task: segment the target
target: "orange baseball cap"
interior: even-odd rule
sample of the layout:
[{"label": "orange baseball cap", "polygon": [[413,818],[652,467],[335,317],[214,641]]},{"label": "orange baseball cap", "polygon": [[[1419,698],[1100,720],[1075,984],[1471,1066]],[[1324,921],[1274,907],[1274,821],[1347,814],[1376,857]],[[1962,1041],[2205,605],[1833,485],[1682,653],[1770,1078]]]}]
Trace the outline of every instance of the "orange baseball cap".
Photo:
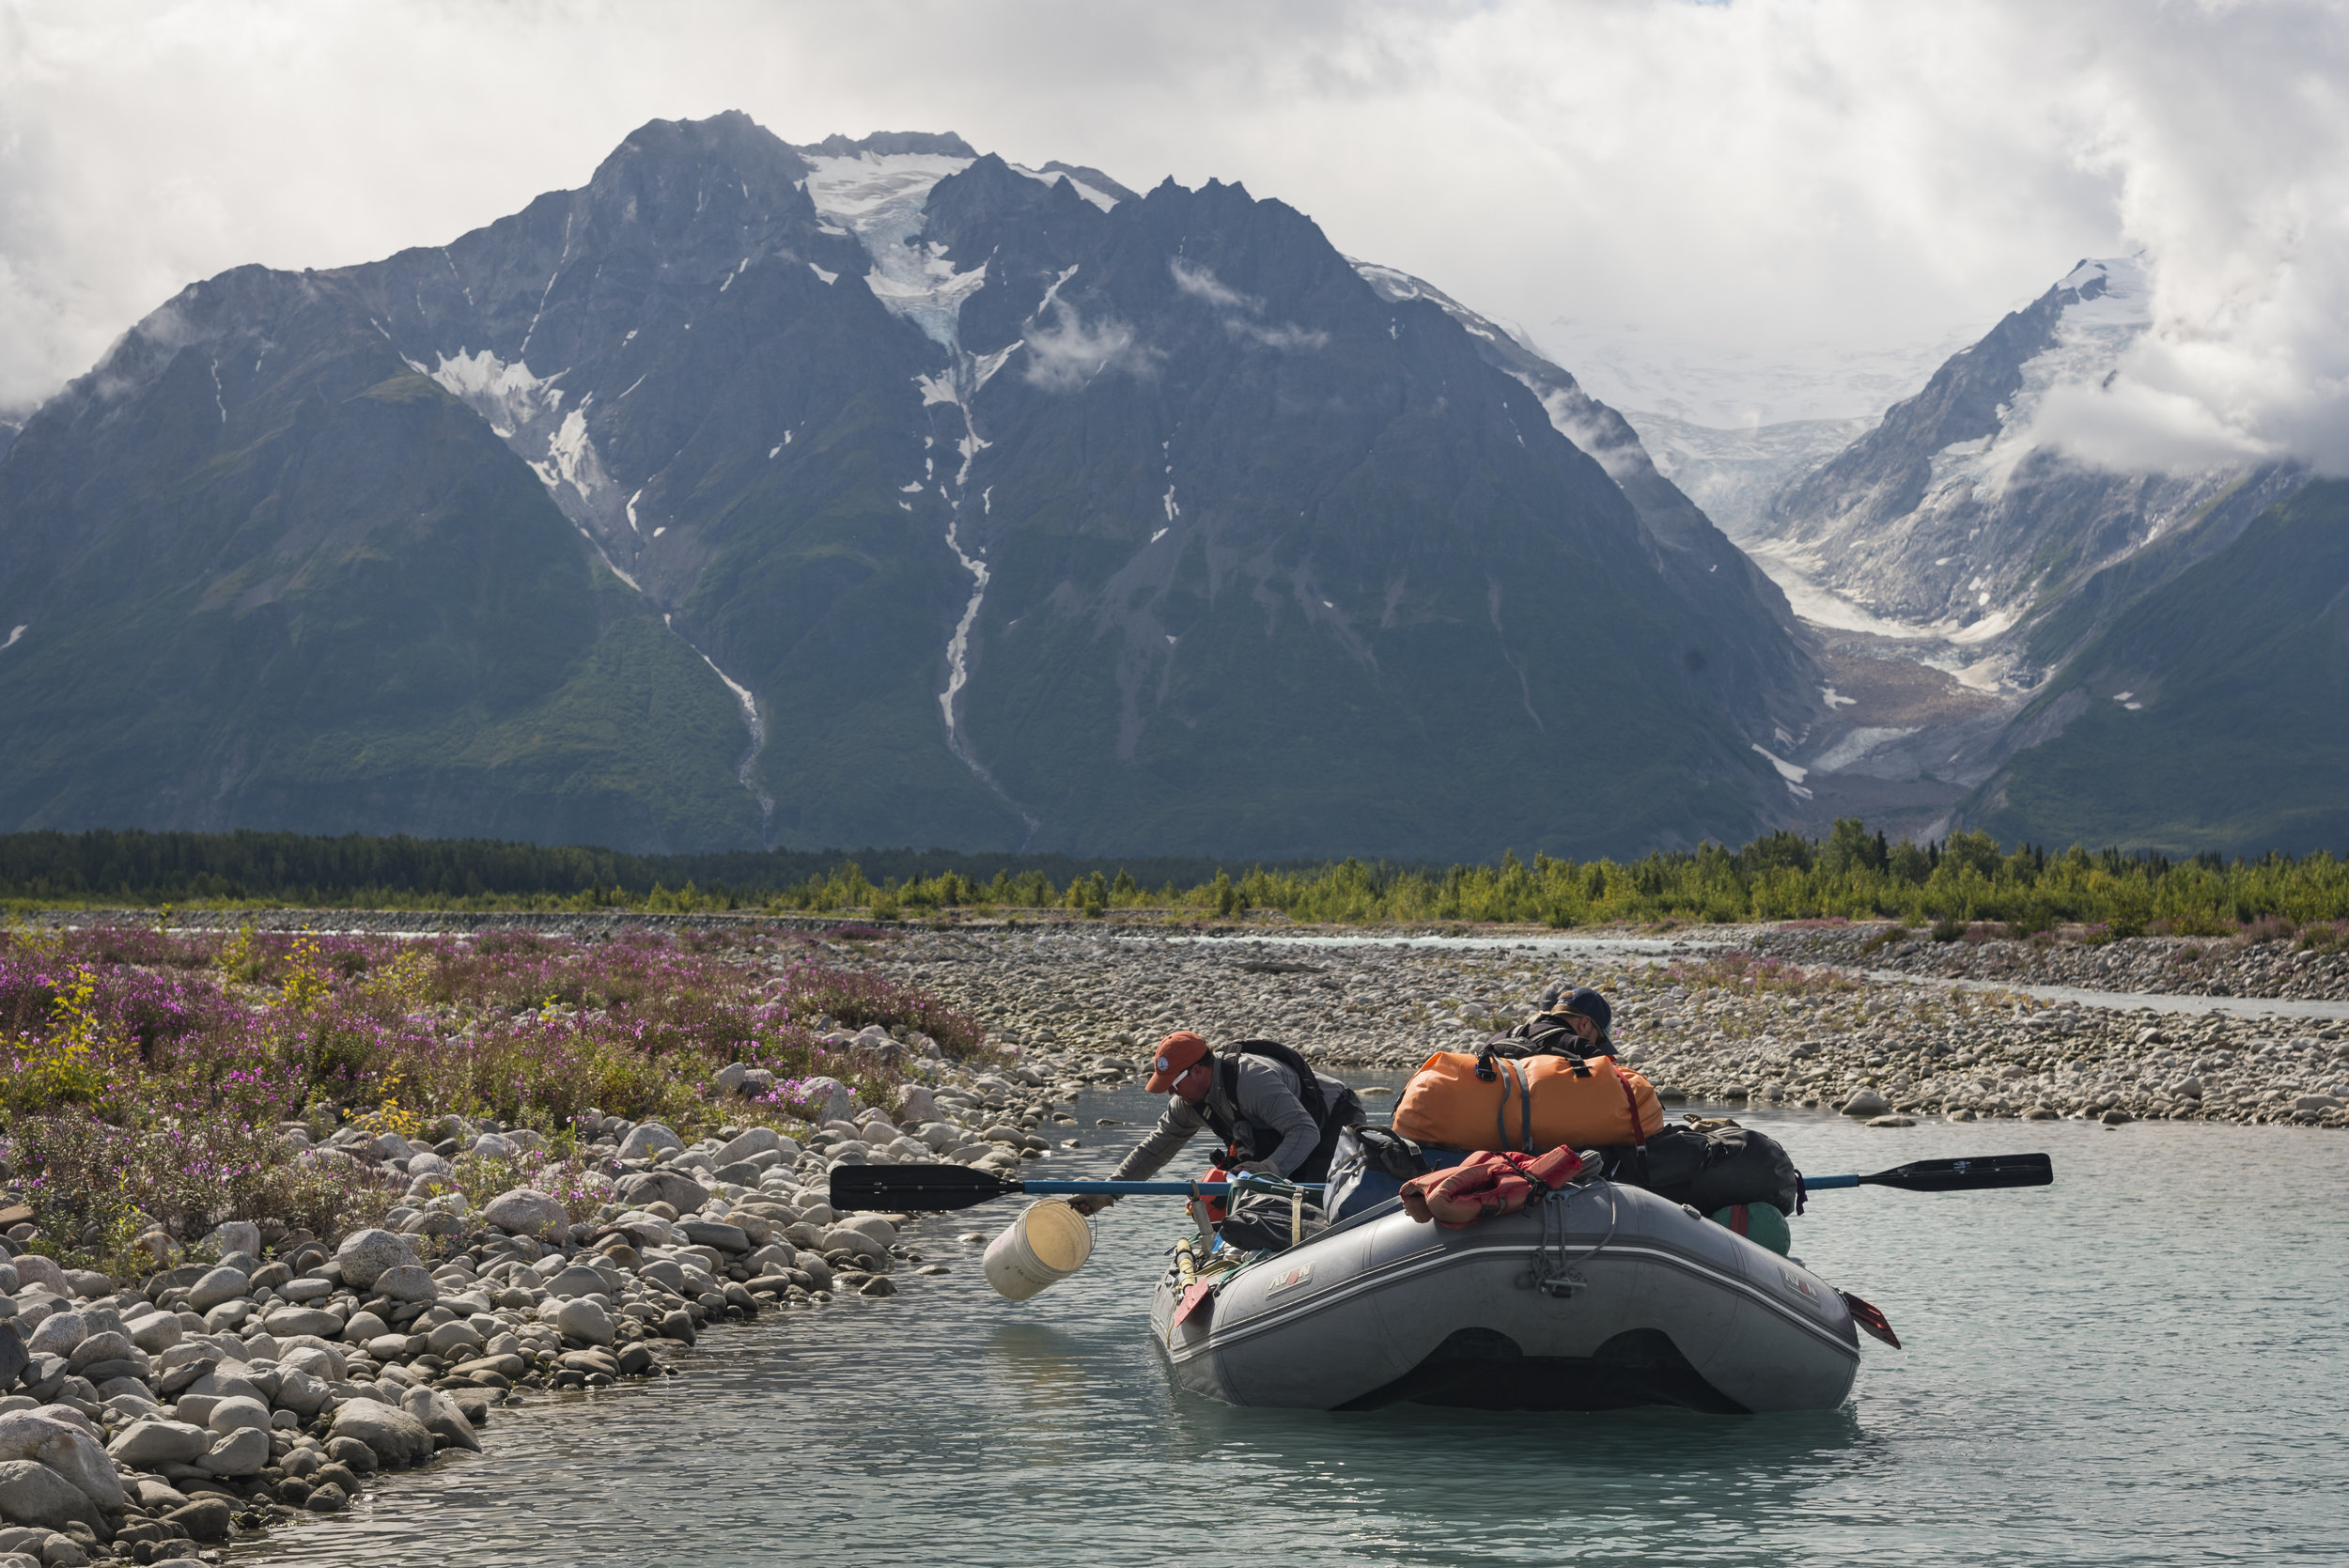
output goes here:
[{"label": "orange baseball cap", "polygon": [[1172,1093],[1176,1080],[1209,1053],[1207,1043],[1200,1036],[1189,1031],[1178,1031],[1169,1034],[1159,1043],[1152,1064],[1154,1069],[1144,1087],[1151,1093]]}]

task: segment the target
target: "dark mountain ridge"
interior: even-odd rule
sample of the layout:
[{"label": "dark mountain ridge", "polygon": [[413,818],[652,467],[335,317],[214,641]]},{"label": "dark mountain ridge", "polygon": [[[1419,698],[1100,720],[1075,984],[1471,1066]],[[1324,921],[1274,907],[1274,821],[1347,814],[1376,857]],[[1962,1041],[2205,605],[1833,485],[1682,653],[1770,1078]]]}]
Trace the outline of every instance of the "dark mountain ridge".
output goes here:
[{"label": "dark mountain ridge", "polygon": [[0,824],[498,834],[659,850],[905,841],[1083,852],[1486,856],[1501,845],[1582,853],[1744,836],[1783,816],[1787,796],[1750,744],[1813,701],[1780,598],[1639,454],[1563,435],[1540,384],[1433,301],[1384,298],[1296,210],[1226,184],[1131,193],[1091,169],[1020,170],[947,135],[896,134],[790,148],[740,115],[642,127],[589,179],[451,242],[328,272],[239,269],[187,288],[34,416],[0,463],[0,626],[27,628],[0,659]]}]

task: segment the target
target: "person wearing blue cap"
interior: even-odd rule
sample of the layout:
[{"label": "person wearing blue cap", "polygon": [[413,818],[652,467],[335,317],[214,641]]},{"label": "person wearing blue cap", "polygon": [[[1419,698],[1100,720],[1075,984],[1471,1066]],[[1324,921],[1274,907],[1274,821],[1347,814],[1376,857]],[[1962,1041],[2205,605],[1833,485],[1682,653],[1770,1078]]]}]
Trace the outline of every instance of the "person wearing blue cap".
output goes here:
[{"label": "person wearing blue cap", "polygon": [[1548,1015],[1569,1028],[1592,1048],[1590,1055],[1612,1054],[1613,1048],[1610,1037],[1611,1009],[1606,999],[1596,990],[1585,986],[1577,987],[1552,1003]]}]

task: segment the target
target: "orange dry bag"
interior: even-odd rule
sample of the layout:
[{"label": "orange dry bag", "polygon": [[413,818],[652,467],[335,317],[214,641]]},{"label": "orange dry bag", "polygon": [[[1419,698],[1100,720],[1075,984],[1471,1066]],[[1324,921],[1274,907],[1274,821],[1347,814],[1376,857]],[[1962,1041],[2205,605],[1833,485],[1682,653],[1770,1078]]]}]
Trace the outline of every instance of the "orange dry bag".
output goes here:
[{"label": "orange dry bag", "polygon": [[1392,1119],[1393,1131],[1416,1141],[1469,1150],[1540,1152],[1564,1144],[1579,1147],[1641,1144],[1664,1127],[1663,1109],[1648,1080],[1607,1056],[1581,1058],[1548,1054],[1514,1059],[1487,1052],[1439,1052],[1430,1056],[1403,1091]]}]

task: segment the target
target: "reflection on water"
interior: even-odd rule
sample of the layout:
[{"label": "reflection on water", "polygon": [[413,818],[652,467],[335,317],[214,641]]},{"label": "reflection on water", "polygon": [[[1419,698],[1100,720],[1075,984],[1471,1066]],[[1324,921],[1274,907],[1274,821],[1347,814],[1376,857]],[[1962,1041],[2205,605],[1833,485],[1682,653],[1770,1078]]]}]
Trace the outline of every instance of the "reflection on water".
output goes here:
[{"label": "reflection on water", "polygon": [[[497,1419],[486,1453],[398,1479],[353,1515],[299,1527],[239,1560],[310,1564],[762,1564],[806,1560],[956,1564],[2209,1564],[2349,1562],[2341,1302],[2349,1294],[2349,1137],[2306,1129],[1999,1123],[1871,1130],[1825,1112],[1740,1111],[1784,1140],[1810,1172],[1871,1171],[1923,1157],[2047,1148],[2059,1172],[2053,1188],[1929,1196],[1870,1188],[1820,1194],[1795,1231],[1809,1265],[1883,1307],[1908,1346],[1898,1352],[1870,1343],[1853,1401],[1830,1415],[1735,1419],[1670,1411],[1523,1416],[1405,1407],[1342,1415],[1237,1409],[1170,1392],[1149,1338],[1146,1292],[1181,1221],[1175,1206],[1128,1200],[1101,1218],[1096,1256],[1071,1280],[1018,1307],[993,1297],[957,1232],[1009,1223],[1013,1203],[936,1219],[916,1234],[947,1277],[903,1276],[904,1295],[712,1333],[679,1377],[653,1387],[546,1400]],[[1091,1097],[1081,1114],[1146,1123],[1152,1102],[1125,1092]],[[1117,1149],[1054,1157],[1054,1174],[1100,1174]]]}]

